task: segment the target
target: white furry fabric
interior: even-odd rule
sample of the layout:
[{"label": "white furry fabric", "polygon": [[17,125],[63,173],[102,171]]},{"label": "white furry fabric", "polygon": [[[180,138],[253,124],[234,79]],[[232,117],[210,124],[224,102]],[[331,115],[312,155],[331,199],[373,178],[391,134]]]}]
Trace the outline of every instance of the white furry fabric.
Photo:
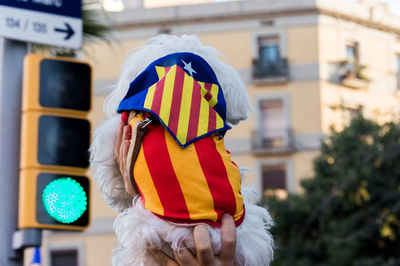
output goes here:
[{"label": "white furry fabric", "polygon": [[91,168],[95,169],[94,177],[97,181],[103,196],[109,206],[119,211],[121,211],[132,205],[132,197],[127,193],[126,193],[122,177],[120,173],[118,165],[116,163],[113,152],[114,144],[120,120],[120,116],[114,116],[114,117],[106,121],[95,130],[92,143],[90,148],[91,160]]},{"label": "white furry fabric", "polygon": [[[96,129],[90,150],[91,154],[91,166],[95,171],[94,177],[98,182],[103,197],[111,207],[121,212],[115,221],[114,226],[119,242],[112,260],[114,266],[131,265],[156,265],[147,251],[151,248],[165,250],[169,246],[178,251],[183,241],[188,248],[194,247],[191,227],[179,227],[160,219],[144,208],[138,198],[133,199],[125,190],[122,176],[121,176],[113,154],[114,143],[120,118],[116,111],[120,102],[127,92],[130,82],[136,77],[151,63],[159,58],[172,53],[183,52],[190,52],[198,55],[207,61],[214,71],[223,91],[227,106],[227,123],[236,124],[241,120],[247,119],[250,109],[249,102],[245,86],[238,73],[231,67],[217,58],[219,54],[214,48],[202,46],[197,37],[184,35],[180,37],[167,35],[161,35],[149,40],[146,45],[137,49],[127,59],[116,87],[106,100],[104,104],[104,110],[109,119]],[[272,224],[271,218],[265,209],[246,202],[246,213],[245,220],[237,229],[236,261],[238,265],[258,266],[269,265],[273,252],[273,240],[268,230]],[[221,248],[220,230],[208,226],[211,236],[214,250],[217,255]]]},{"label": "white furry fabric", "polygon": [[[119,246],[114,250],[113,265],[117,266],[140,265],[146,266],[151,265],[157,265],[148,251],[149,248],[162,250],[167,242],[174,250],[178,252],[183,243],[189,249],[194,249],[193,231],[193,227],[180,227],[169,223],[157,217],[144,208],[140,200],[137,197],[133,202],[133,206],[123,211],[117,218],[114,223],[114,227],[119,241]],[[268,231],[272,224],[272,220],[268,213],[264,208],[251,204],[246,201],[245,205],[246,211],[246,215],[244,221],[237,229],[236,260],[236,265],[255,266],[268,265],[273,255],[273,239]],[[221,240],[220,229],[207,226],[210,233],[213,246],[214,253],[219,254],[221,250]]]}]

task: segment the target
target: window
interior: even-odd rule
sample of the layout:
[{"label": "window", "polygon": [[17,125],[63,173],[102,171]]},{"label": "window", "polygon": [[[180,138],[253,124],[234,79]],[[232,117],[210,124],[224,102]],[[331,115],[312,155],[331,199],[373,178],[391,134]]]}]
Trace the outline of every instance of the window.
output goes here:
[{"label": "window", "polygon": [[260,135],[263,147],[270,148],[278,147],[282,147],[284,144],[285,133],[284,118],[283,99],[275,99],[273,100],[264,100],[260,102],[261,118],[261,129]]},{"label": "window", "polygon": [[278,164],[276,165],[266,165],[262,166],[262,188],[264,197],[269,196],[274,196],[280,199],[286,199],[288,195],[287,185],[286,178],[287,174],[286,169],[286,164]]},{"label": "window", "polygon": [[50,252],[50,256],[51,266],[78,266],[78,250],[74,249],[68,249],[64,250],[53,250]]},{"label": "window", "polygon": [[53,266],[81,266],[85,265],[84,248],[84,243],[52,243],[47,246],[45,255],[44,260],[44,265]]},{"label": "window", "polygon": [[259,59],[266,65],[276,65],[278,64],[280,59],[279,44],[279,40],[278,36],[271,36],[269,37],[265,37],[259,38]]},{"label": "window", "polygon": [[368,88],[370,81],[371,81],[368,75],[368,70],[366,65],[361,65],[360,54],[360,46],[358,42],[348,42],[345,47],[345,59],[339,62],[337,72],[339,78],[339,82],[343,85],[355,89],[364,89]]},{"label": "window", "polygon": [[257,39],[258,53],[258,57],[253,63],[253,77],[256,78],[287,78],[288,74],[288,68],[287,61],[281,57],[280,37],[276,35],[272,35],[270,36],[260,37]]},{"label": "window", "polygon": [[252,152],[257,155],[274,154],[285,154],[295,152],[295,142],[290,128],[289,109],[289,97],[285,94],[277,94],[273,95],[259,97],[256,101],[258,106],[257,111],[257,120],[256,129],[253,133],[252,142]]},{"label": "window", "polygon": [[359,46],[357,42],[352,43],[346,45],[346,56],[347,66],[346,64],[347,71],[352,72],[350,73],[355,73],[358,71],[359,67]]}]

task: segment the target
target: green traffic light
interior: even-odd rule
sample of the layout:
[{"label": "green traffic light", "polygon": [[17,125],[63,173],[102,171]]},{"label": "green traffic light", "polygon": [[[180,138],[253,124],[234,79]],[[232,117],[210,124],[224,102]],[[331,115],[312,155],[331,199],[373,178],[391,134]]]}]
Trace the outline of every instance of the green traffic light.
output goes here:
[{"label": "green traffic light", "polygon": [[86,193],[81,185],[75,180],[69,177],[63,177],[54,180],[47,185],[44,190],[42,196],[43,204],[47,212],[51,217],[59,222],[64,223],[71,223],[75,221],[80,218],[87,208],[87,197]]}]

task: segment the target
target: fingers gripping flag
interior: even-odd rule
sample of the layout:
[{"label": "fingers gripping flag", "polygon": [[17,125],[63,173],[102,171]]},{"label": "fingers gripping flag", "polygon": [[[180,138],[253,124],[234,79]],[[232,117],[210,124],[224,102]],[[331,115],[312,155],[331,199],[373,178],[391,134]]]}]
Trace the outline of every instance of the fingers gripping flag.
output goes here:
[{"label": "fingers gripping flag", "polygon": [[231,127],[225,123],[226,115],[226,105],[221,88],[213,71],[206,61],[197,55],[189,53],[177,53],[166,56],[155,61],[146,68],[130,85],[128,92],[119,105],[118,112],[133,110],[143,110],[152,113],[170,133],[180,146],[184,147],[198,139],[219,132],[223,133]]}]

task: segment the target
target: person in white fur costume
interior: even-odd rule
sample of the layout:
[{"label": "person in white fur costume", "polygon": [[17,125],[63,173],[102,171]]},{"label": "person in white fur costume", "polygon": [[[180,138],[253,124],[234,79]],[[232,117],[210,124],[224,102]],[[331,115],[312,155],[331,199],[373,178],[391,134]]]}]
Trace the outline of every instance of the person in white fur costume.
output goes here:
[{"label": "person in white fur costume", "polygon": [[[200,225],[209,231],[210,249],[216,257],[225,252],[221,238],[221,232],[229,221],[236,226],[236,249],[231,253],[233,265],[243,265],[254,266],[269,265],[273,255],[273,240],[269,232],[272,222],[270,215],[266,210],[247,201],[245,190],[241,190],[241,175],[236,165],[231,161],[229,152],[224,148],[223,137],[230,126],[248,118],[250,107],[245,85],[233,68],[218,59],[219,53],[213,48],[203,46],[196,36],[181,36],[161,35],[149,40],[144,46],[137,49],[127,58],[116,86],[104,103],[104,110],[108,118],[95,132],[91,148],[91,165],[95,170],[95,175],[104,198],[111,207],[121,212],[113,224],[119,243],[112,259],[113,265],[159,265],[160,250],[172,265],[183,265],[189,254],[202,265],[208,265],[200,256],[196,256],[197,242],[192,233]],[[233,218],[225,218],[227,213]]]}]

